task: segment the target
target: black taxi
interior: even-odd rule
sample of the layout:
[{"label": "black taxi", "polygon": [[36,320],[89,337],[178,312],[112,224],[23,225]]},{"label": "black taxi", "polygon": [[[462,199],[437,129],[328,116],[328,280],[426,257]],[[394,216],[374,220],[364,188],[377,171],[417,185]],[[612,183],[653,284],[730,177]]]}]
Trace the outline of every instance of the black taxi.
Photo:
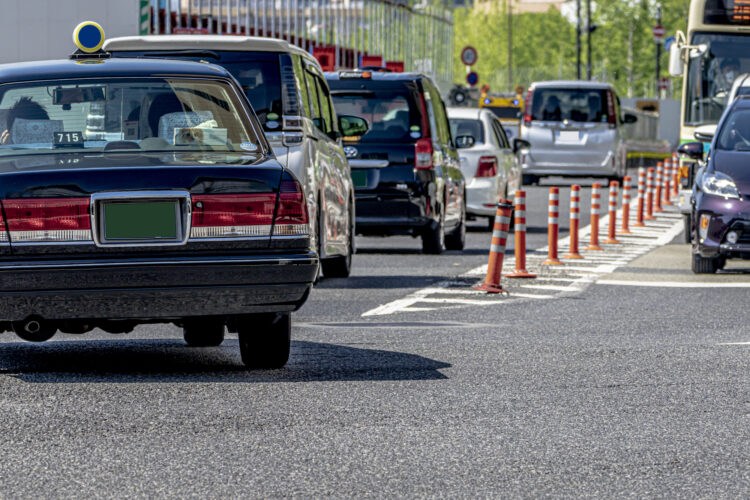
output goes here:
[{"label": "black taxi", "polygon": [[299,181],[275,160],[252,108],[228,71],[215,65],[172,60],[110,59],[101,51],[95,23],[79,24],[78,52],[68,60],[0,65],[0,328],[29,341],[45,341],[59,332],[81,334],[96,328],[113,333],[124,333],[143,323],[173,323],[182,328],[185,341],[192,346],[220,345],[227,330],[238,333],[242,361],[249,368],[278,368],[288,362],[292,313],[307,299],[319,262],[311,246],[308,213]]}]

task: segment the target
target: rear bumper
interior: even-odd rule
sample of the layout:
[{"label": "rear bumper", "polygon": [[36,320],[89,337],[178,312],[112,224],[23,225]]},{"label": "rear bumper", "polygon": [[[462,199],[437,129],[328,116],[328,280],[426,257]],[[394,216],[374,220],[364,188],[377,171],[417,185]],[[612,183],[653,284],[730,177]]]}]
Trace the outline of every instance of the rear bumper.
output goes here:
[{"label": "rear bumper", "polygon": [[143,259],[96,261],[68,260],[0,263],[0,321],[18,321],[34,315],[47,319],[116,319],[165,320],[197,316],[224,316],[263,312],[280,312],[297,310],[304,303],[317,270],[318,260],[314,253],[243,257],[197,257],[147,260]]},{"label": "rear bumper", "polygon": [[400,194],[390,192],[386,193],[363,194],[355,193],[356,207],[356,230],[357,234],[374,235],[386,235],[413,234],[432,223],[433,219],[429,214],[434,213],[434,209],[431,205],[435,200],[428,201],[427,197],[405,192]]},{"label": "rear bumper", "polygon": [[550,157],[550,161],[544,161],[535,156],[532,148],[530,154],[525,157],[522,167],[522,174],[543,175],[582,176],[605,176],[614,175],[617,171],[617,163],[615,155],[612,151],[603,154],[598,152],[594,153],[586,152],[583,148],[580,152],[560,151],[553,151],[537,156]]}]

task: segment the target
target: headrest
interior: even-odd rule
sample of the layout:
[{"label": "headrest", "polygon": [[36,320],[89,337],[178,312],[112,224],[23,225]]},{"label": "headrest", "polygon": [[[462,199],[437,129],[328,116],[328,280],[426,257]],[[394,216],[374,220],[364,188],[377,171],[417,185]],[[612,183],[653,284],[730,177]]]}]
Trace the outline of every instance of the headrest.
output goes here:
[{"label": "headrest", "polygon": [[15,144],[27,144],[54,143],[53,133],[65,131],[62,120],[29,120],[20,118],[16,118],[13,124],[11,135],[12,142]]}]

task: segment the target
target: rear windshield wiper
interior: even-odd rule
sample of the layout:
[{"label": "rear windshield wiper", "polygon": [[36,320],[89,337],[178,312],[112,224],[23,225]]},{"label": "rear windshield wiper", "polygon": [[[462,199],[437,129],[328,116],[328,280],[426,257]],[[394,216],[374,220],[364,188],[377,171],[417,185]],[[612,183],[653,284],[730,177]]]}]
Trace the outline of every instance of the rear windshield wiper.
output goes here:
[{"label": "rear windshield wiper", "polygon": [[330,90],[331,95],[338,96],[348,96],[346,95],[355,96],[373,96],[376,94],[370,90],[356,90],[348,89],[346,90]]},{"label": "rear windshield wiper", "polygon": [[203,50],[189,49],[187,50],[177,50],[154,52],[147,52],[143,53],[142,57],[167,58],[175,56],[202,57],[212,58],[218,60],[222,57],[216,52],[209,50]]}]

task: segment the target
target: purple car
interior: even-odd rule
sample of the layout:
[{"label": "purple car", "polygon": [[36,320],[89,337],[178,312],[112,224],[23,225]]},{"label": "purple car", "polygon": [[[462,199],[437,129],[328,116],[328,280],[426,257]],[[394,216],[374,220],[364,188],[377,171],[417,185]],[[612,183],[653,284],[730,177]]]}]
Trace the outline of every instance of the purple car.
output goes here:
[{"label": "purple car", "polygon": [[[711,149],[705,164],[697,173],[693,191],[692,234],[692,271],[697,274],[713,273],[724,267],[727,259],[750,259],[750,96],[739,96],[728,108],[720,121],[711,145]],[[701,143],[694,142],[681,145],[678,152],[699,160],[703,158],[703,148]]]}]

